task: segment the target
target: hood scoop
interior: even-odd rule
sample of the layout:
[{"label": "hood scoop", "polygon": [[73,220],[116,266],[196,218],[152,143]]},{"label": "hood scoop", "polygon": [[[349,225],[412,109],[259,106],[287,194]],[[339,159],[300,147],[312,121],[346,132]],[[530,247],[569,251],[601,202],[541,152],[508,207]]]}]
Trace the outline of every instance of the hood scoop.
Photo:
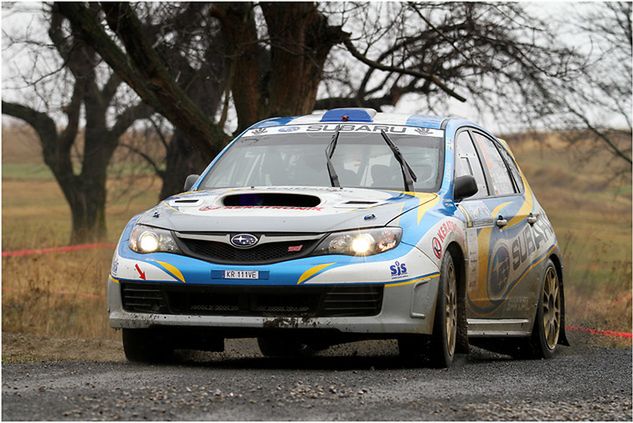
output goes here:
[{"label": "hood scoop", "polygon": [[318,206],[322,201],[319,197],[312,195],[289,193],[241,193],[224,196],[221,203],[226,207],[259,207],[282,208],[310,208]]},{"label": "hood scoop", "polygon": [[359,200],[350,200],[336,205],[336,208],[347,209],[365,209],[374,207],[386,203],[383,201]]},{"label": "hood scoop", "polygon": [[351,201],[348,201],[343,204],[350,205],[356,205],[365,206],[378,204],[378,202],[374,201],[366,201],[355,200]]},{"label": "hood scoop", "polygon": [[199,206],[203,202],[203,198],[188,198],[184,197],[186,198],[180,198],[169,200],[167,202],[170,206],[178,208],[187,207]]},{"label": "hood scoop", "polygon": [[200,202],[202,200],[198,199],[178,199],[173,201],[173,204],[187,204],[191,205],[192,204],[196,204]]}]

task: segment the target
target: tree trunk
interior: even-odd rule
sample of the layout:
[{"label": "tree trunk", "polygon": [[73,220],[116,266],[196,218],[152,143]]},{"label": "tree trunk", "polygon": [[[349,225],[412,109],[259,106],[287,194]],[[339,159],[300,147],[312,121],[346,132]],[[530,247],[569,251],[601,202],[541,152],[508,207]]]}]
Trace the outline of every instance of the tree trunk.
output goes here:
[{"label": "tree trunk", "polygon": [[[176,129],[173,137],[168,146],[168,150],[166,156],[166,166],[165,171],[162,176],[162,185],[160,195],[160,201],[172,195],[183,191],[183,187],[186,177],[192,174],[201,174],[212,158],[208,158],[198,154],[195,148],[182,131]],[[219,151],[214,154],[215,156]]]},{"label": "tree trunk", "polygon": [[269,98],[266,116],[284,116],[310,113],[314,108],[318,87],[321,81],[324,64],[331,48],[342,39],[343,34],[340,27],[329,26],[326,17],[318,10],[316,4],[311,2],[299,3],[272,3],[264,2],[260,4],[265,17],[271,41],[270,55],[271,69],[268,87]]},{"label": "tree trunk", "polygon": [[105,213],[106,193],[104,184],[90,182],[86,181],[74,192],[73,201],[70,205],[72,218],[71,244],[98,242],[104,239],[107,235]]},{"label": "tree trunk", "polygon": [[262,97],[261,91],[262,70],[256,23],[251,3],[218,3],[217,6],[223,31],[229,67],[233,70],[231,77],[231,88],[238,119],[238,133],[255,122],[260,118]]}]

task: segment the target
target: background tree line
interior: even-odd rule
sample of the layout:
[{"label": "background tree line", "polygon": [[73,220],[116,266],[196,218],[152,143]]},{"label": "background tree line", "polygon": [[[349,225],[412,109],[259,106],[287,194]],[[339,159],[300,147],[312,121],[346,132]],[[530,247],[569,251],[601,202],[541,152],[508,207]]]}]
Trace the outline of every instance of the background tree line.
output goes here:
[{"label": "background tree line", "polygon": [[[2,113],[22,120],[34,128],[41,143],[44,160],[61,188],[72,212],[72,242],[83,242],[104,237],[108,167],[117,149],[126,149],[149,161],[162,182],[160,199],[180,191],[186,175],[200,172],[233,136],[260,119],[276,116],[310,114],[313,110],[340,107],[365,107],[388,109],[407,99],[416,99],[418,111],[443,113],[457,102],[466,102],[479,111],[522,128],[583,130],[583,136],[590,133],[593,146],[610,150],[619,169],[631,172],[631,3],[603,3],[575,15],[568,29],[586,37],[585,49],[571,46],[561,40],[560,29],[531,13],[526,4],[478,3],[200,3],[47,3],[42,5],[42,23],[46,25],[48,40],[36,40],[27,33],[19,37],[3,33],[5,44],[24,45],[24,53],[52,61],[47,70],[37,66],[20,74],[21,81],[36,94],[21,101],[2,101]],[[164,159],[157,161],[147,153],[145,144],[129,145],[120,141],[127,130],[144,125],[164,146]],[[579,131],[566,131],[568,142],[577,142]],[[608,126],[614,115],[619,116],[618,131]]]}]

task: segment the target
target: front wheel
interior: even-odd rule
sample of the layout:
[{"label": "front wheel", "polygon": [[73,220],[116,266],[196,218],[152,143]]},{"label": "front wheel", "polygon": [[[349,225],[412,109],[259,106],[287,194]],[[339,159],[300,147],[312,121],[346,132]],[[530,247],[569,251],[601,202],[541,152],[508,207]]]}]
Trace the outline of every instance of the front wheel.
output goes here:
[{"label": "front wheel", "polygon": [[452,254],[447,252],[444,257],[441,267],[435,313],[433,333],[430,337],[422,336],[410,336],[399,338],[399,348],[401,356],[408,359],[427,353],[433,367],[442,368],[451,367],[456,351],[467,352],[468,348],[467,339],[467,326],[465,312],[465,293],[458,283],[458,275]]},{"label": "front wheel", "polygon": [[446,253],[441,267],[433,333],[430,340],[429,349],[431,363],[434,367],[443,368],[450,367],[453,361],[455,353],[457,340],[458,324],[460,320],[458,314],[459,309],[458,302],[457,275],[454,263],[451,254]]},{"label": "front wheel", "polygon": [[173,360],[173,349],[168,339],[163,339],[156,330],[148,329],[122,329],[122,339],[124,352],[128,361],[143,363],[164,363]]},{"label": "front wheel", "polygon": [[315,348],[311,345],[291,336],[267,335],[265,336],[257,337],[258,344],[260,351],[265,357],[284,358],[293,358],[310,356],[316,352],[317,348]]}]

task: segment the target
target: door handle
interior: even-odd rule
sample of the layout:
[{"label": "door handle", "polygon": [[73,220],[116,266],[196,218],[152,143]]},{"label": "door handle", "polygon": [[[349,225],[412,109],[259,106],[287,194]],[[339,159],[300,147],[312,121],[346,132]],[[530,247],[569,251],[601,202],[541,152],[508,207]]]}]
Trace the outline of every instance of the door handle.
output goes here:
[{"label": "door handle", "polygon": [[527,216],[527,221],[530,225],[534,225],[536,222],[538,218],[538,215],[533,215],[535,214],[531,213]]},{"label": "door handle", "polygon": [[504,216],[499,215],[496,221],[496,225],[500,228],[501,228],[507,225],[508,223],[508,221],[507,220],[502,217]]}]

